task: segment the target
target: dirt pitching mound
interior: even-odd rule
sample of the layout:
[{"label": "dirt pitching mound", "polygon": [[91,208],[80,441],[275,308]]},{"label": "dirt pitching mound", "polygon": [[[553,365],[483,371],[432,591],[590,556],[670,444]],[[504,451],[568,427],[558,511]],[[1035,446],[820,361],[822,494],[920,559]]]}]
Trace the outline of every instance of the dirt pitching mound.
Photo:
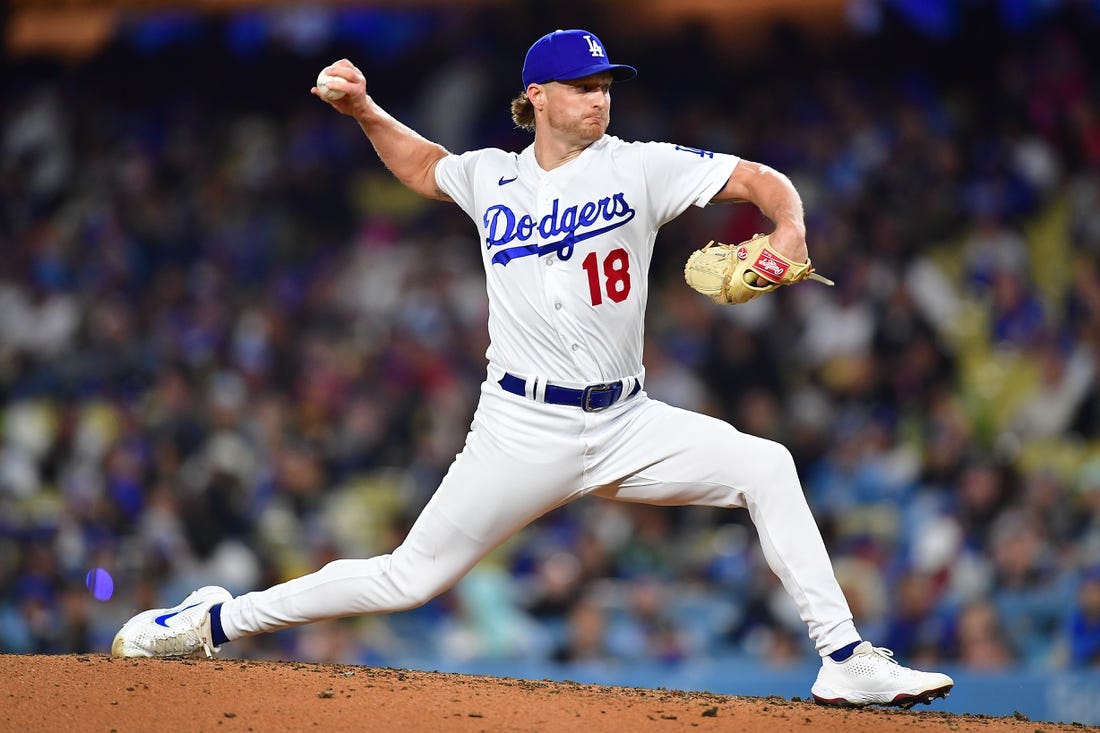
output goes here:
[{"label": "dirt pitching mound", "polygon": [[825,708],[797,699],[717,696],[709,693],[610,687],[564,682],[536,681],[341,665],[237,660],[117,660],[101,655],[28,656],[0,654],[0,731],[96,731],[103,732],[172,731],[265,732],[277,731],[530,732],[641,733],[645,731],[843,731],[847,733],[898,731],[1018,731],[1022,733],[1090,730],[1089,726],[1028,721],[1025,717],[1011,718],[947,714],[920,706],[909,711],[890,709],[845,710]]}]

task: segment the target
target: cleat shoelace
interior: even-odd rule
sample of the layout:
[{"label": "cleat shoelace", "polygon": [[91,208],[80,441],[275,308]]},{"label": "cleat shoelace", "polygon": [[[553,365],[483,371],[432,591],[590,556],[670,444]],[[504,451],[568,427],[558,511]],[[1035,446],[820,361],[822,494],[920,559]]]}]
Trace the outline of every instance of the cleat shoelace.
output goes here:
[{"label": "cleat shoelace", "polygon": [[882,658],[892,664],[898,665],[899,663],[894,657],[893,651],[887,648],[870,646],[869,648],[861,652],[862,655],[874,655]]},{"label": "cleat shoelace", "polygon": [[197,630],[186,630],[169,636],[153,639],[150,645],[153,651],[159,655],[172,656],[188,656],[192,654],[201,646],[209,659],[212,655],[208,643]]}]

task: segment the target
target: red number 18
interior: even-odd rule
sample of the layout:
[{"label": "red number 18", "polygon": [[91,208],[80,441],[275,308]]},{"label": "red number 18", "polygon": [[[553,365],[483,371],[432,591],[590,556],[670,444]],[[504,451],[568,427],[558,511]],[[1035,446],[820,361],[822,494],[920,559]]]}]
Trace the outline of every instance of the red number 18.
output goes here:
[{"label": "red number 18", "polygon": [[[606,295],[613,302],[620,303],[628,297],[631,285],[628,254],[624,249],[618,248],[609,252],[602,265]],[[603,302],[603,290],[600,286],[597,254],[591,251],[583,260],[582,265],[587,275],[590,292],[591,301],[594,306],[599,305]]]}]

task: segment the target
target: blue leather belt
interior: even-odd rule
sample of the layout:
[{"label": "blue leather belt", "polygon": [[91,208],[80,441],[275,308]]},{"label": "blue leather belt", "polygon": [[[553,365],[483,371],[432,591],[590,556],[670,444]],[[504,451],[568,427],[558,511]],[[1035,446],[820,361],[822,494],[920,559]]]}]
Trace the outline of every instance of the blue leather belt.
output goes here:
[{"label": "blue leather belt", "polygon": [[[622,396],[623,386],[621,381],[589,385],[581,389],[568,388],[547,383],[545,390],[545,403],[578,407],[587,412],[597,412],[608,408]],[[526,380],[506,372],[498,383],[506,391],[522,397],[526,396]],[[633,389],[627,397],[632,397],[642,389],[641,381],[637,380]]]}]

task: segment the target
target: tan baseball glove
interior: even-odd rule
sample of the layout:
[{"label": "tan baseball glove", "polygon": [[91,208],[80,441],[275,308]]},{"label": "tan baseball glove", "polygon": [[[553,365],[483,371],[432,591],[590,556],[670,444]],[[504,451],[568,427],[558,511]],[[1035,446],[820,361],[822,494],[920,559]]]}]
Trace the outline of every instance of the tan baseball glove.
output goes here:
[{"label": "tan baseball glove", "polygon": [[[684,272],[686,283],[695,290],[709,297],[717,304],[741,304],[779,287],[811,279],[830,285],[835,283],[815,273],[809,259],[804,263],[795,263],[770,247],[770,236],[758,234],[751,239],[738,244],[726,244],[713,241],[689,255]],[[757,284],[759,280],[765,280],[765,284]]]}]

